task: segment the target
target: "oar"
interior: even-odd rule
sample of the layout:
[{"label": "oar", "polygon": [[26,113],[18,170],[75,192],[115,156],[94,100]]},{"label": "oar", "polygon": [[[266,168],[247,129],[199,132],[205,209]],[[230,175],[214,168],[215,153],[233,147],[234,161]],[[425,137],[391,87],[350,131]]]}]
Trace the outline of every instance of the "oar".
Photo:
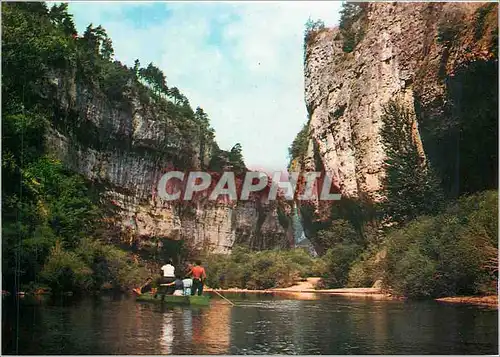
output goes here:
[{"label": "oar", "polygon": [[228,302],[234,306],[235,306],[235,304],[225,297],[219,293],[215,290],[211,290]]}]

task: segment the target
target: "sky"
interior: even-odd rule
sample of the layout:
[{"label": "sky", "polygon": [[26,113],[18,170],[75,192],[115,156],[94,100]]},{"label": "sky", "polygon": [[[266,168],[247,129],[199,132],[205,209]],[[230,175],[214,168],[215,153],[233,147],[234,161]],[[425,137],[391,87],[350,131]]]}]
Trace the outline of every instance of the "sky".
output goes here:
[{"label": "sky", "polygon": [[73,15],[78,32],[82,34],[88,24],[102,25],[112,40],[116,59],[130,66],[138,59],[144,67],[151,62],[165,73],[168,87],[176,86],[188,99],[194,110],[198,105],[209,115],[219,146],[227,151],[238,142],[242,145],[245,163],[251,169],[284,171],[288,162],[288,148],[307,119],[304,97],[303,58],[303,39],[304,25],[308,18],[323,20],[327,28],[338,24],[341,1],[276,2],[69,2],[69,12]]}]

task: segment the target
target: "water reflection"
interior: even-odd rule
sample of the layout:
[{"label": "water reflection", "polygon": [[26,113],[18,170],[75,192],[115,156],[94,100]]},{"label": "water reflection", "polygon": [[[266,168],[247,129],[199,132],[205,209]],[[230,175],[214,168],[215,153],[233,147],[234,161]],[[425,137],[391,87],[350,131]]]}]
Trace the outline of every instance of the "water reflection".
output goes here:
[{"label": "water reflection", "polygon": [[184,309],[183,311],[182,309],[183,327],[185,336],[187,340],[192,340],[192,329],[193,331],[192,325],[192,321],[193,317],[191,309]]},{"label": "water reflection", "polygon": [[160,343],[161,350],[161,354],[172,354],[172,349],[174,338],[174,332],[173,317],[171,312],[169,311],[163,313],[162,333]]},{"label": "water reflection", "polygon": [[[19,318],[19,354],[230,354],[488,354],[496,354],[498,349],[497,336],[497,310],[467,306],[443,305],[432,302],[416,303],[322,296],[309,296],[300,300],[294,296],[252,295],[231,295],[226,296],[235,302],[235,307],[215,297],[208,308],[162,306],[137,302],[122,297],[105,299],[88,299],[80,301],[63,302],[21,307]],[[2,352],[15,353],[15,309],[4,302]]]}]

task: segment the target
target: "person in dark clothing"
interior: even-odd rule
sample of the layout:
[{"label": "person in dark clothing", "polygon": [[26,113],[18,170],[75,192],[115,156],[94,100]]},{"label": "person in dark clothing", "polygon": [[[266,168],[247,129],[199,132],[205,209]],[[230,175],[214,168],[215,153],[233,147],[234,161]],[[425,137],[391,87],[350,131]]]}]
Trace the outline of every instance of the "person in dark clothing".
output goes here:
[{"label": "person in dark clothing", "polygon": [[174,281],[170,283],[165,284],[166,286],[173,287],[173,295],[180,296],[184,295],[184,286],[183,281],[180,275],[178,274],[177,274]]}]

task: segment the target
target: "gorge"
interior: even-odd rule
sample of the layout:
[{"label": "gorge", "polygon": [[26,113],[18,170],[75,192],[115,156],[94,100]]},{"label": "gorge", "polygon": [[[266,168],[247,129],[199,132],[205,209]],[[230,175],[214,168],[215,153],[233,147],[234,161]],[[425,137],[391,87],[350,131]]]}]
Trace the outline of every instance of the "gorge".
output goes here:
[{"label": "gorge", "polygon": [[[257,288],[278,281],[270,266],[290,267],[295,260],[308,267],[287,272],[281,283],[288,284],[299,275],[321,274],[328,286],[358,285],[369,286],[380,280],[408,295],[443,295],[476,289],[490,291],[497,246],[489,242],[498,228],[491,222],[498,177],[498,5],[491,3],[394,3],[345,4],[339,28],[314,27],[306,29],[304,48],[305,103],[310,118],[291,146],[289,171],[319,171],[332,176],[343,199],[338,202],[263,201],[258,200],[218,203],[203,200],[165,205],[156,199],[155,187],[165,170],[221,172],[227,170],[247,172],[239,143],[227,150],[219,148],[207,113],[200,107],[193,109],[187,99],[153,63],[143,67],[138,59],[131,68],[114,59],[112,43],[104,28],[90,25],[83,34],[78,34],[64,3],[50,8],[44,3],[3,3],[3,168],[3,223],[4,281],[6,286],[49,280],[62,290],[74,283],[88,289],[88,275],[102,270],[103,278],[94,282],[99,287],[110,280],[115,285],[137,285],[148,271],[128,279],[136,264],[149,271],[168,255],[179,261],[201,255],[227,255],[242,245],[259,254],[255,268],[274,277],[255,282],[239,271],[233,281]],[[389,227],[428,232],[417,225],[427,216],[437,220],[421,224],[445,228],[455,211],[468,224],[477,218],[479,227],[455,229],[483,232],[465,237],[463,249],[484,238],[487,257],[479,255],[459,285],[446,281],[437,287],[416,291],[396,284],[392,268],[401,253],[413,264],[429,268],[417,278],[432,276],[434,267],[447,279],[438,262],[447,233],[428,244],[420,233],[390,236]],[[322,256],[316,261],[299,255],[281,260],[266,251],[285,251],[302,244]],[[409,150],[396,161],[399,148],[392,148],[387,122],[408,118],[401,126],[403,140],[396,144]],[[250,253],[236,250],[235,266],[252,261]],[[212,270],[221,274],[233,266],[214,260]],[[391,165],[402,167],[401,174],[389,175]],[[477,213],[466,209],[471,201],[479,208]],[[61,265],[71,277],[60,277]],[[407,251],[396,250],[400,240]],[[489,276],[479,282],[470,277]],[[123,249],[118,254],[109,246]],[[211,283],[218,284],[218,274]]]}]

